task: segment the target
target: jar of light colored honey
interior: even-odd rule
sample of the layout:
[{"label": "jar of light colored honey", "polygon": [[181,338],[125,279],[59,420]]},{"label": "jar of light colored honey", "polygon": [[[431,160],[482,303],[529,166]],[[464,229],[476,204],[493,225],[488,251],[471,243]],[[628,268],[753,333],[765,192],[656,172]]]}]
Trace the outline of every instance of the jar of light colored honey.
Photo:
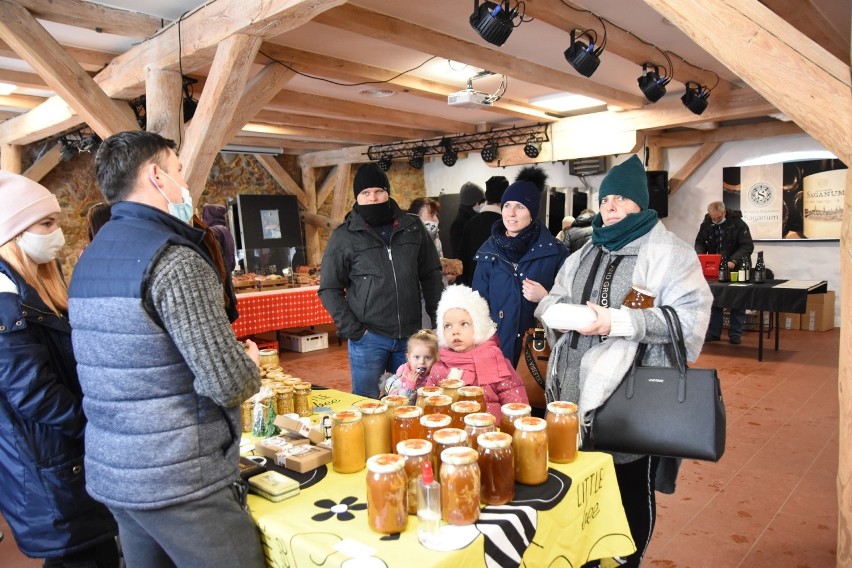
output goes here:
[{"label": "jar of light colored honey", "polygon": [[458,399],[458,389],[466,385],[462,379],[449,379],[440,380],[439,385],[442,390],[442,394],[449,396],[453,399],[455,403]]},{"label": "jar of light colored honey", "polygon": [[277,414],[280,415],[289,414],[294,412],[294,389],[291,387],[282,385],[277,387],[275,390],[276,396],[276,404]]},{"label": "jar of light colored honey", "polygon": [[477,440],[479,451],[478,465],[480,469],[481,483],[481,499],[483,503],[493,505],[500,505],[510,502],[514,497],[515,473],[514,455],[512,449],[513,439],[511,435],[497,431],[481,434]]},{"label": "jar of light colored honey", "polygon": [[269,369],[270,368],[278,367],[279,363],[279,352],[275,349],[263,349],[259,351],[259,366]]},{"label": "jar of light colored honey", "polygon": [[312,391],[312,385],[308,382],[301,382],[293,386],[294,392],[294,412],[298,414],[301,417],[307,417],[313,415],[313,406],[311,397]]},{"label": "jar of light colored honey", "polygon": [[483,411],[487,410],[484,390],[482,387],[475,385],[467,385],[458,389],[458,401],[468,400],[472,400],[479,403],[480,407]]},{"label": "jar of light colored honey", "polygon": [[528,485],[538,485],[544,483],[548,477],[548,441],[546,428],[547,424],[544,419],[533,417],[526,417],[515,420],[515,431],[513,437],[513,450],[515,458],[515,478],[516,482]]},{"label": "jar of light colored honey", "polygon": [[467,525],[475,523],[479,519],[480,507],[480,470],[477,462],[479,455],[475,450],[467,447],[451,447],[441,453],[442,466],[440,475],[442,515],[444,521],[453,525]]},{"label": "jar of light colored honey", "polygon": [[450,415],[452,419],[451,427],[463,429],[465,425],[464,421],[464,417],[470,414],[477,413],[485,410],[480,407],[478,402],[467,400],[453,403],[450,407]]},{"label": "jar of light colored honey", "polygon": [[433,439],[434,432],[440,429],[451,427],[451,417],[444,414],[436,413],[425,415],[420,417],[420,422],[423,434],[423,438],[431,442]]},{"label": "jar of light colored honey", "polygon": [[389,395],[382,398],[381,401],[383,403],[387,406],[387,410],[388,418],[392,421],[393,413],[394,409],[400,406],[405,406],[409,405],[409,401],[407,396],[401,395]]},{"label": "jar of light colored honey", "polygon": [[500,431],[512,435],[514,434],[514,422],[519,418],[531,416],[531,406],[524,403],[509,403],[502,405],[501,412]]},{"label": "jar of light colored honey", "polygon": [[415,405],[421,408],[424,408],[426,398],[430,396],[439,395],[443,393],[442,387],[436,386],[425,386],[417,389],[417,395]]},{"label": "jar of light colored honey", "polygon": [[426,440],[418,439],[409,439],[401,442],[397,445],[396,450],[398,454],[404,457],[405,461],[405,467],[404,467],[408,482],[408,510],[409,514],[417,514],[418,501],[417,500],[417,483],[421,475],[424,463],[432,461],[432,444]]},{"label": "jar of light colored honey", "polygon": [[368,526],[375,532],[386,534],[394,534],[403,532],[406,528],[408,517],[408,483],[404,468],[404,457],[394,454],[382,454],[371,457],[367,462],[368,473],[366,482],[367,491]]},{"label": "jar of light colored honey", "polygon": [[472,448],[478,450],[478,435],[486,433],[496,431],[496,420],[494,416],[486,412],[467,414],[464,418],[465,425],[464,430],[468,435],[468,439]]},{"label": "jar of light colored honey", "polygon": [[451,397],[440,394],[436,395],[427,396],[425,400],[423,409],[425,414],[441,413],[442,414],[451,415],[450,408],[453,402]]},{"label": "jar of light colored honey", "polygon": [[434,471],[436,476],[439,476],[440,470],[442,466],[440,457],[444,449],[452,447],[469,447],[467,433],[463,430],[452,428],[442,428],[434,432],[432,440],[433,446],[433,455],[435,467]]},{"label": "jar of light colored honey", "polygon": [[557,463],[570,463],[576,459],[578,450],[579,422],[577,414],[577,405],[571,402],[555,401],[548,404],[546,417],[549,457],[550,461]]},{"label": "jar of light colored honey", "polygon": [[383,403],[375,401],[363,401],[354,405],[362,414],[362,419],[364,426],[366,455],[368,458],[374,455],[392,453],[391,438],[391,421],[387,413],[387,406]]},{"label": "jar of light colored honey", "polygon": [[366,459],[365,438],[361,412],[357,410],[345,410],[335,413],[332,417],[331,435],[332,445],[332,463],[334,471],[341,473],[353,473],[361,470],[365,467]]},{"label": "jar of light colored honey", "polygon": [[394,409],[393,414],[391,427],[392,431],[392,448],[396,448],[399,442],[407,439],[416,438],[423,438],[422,430],[419,420],[423,412],[421,408],[414,406],[401,406]]}]

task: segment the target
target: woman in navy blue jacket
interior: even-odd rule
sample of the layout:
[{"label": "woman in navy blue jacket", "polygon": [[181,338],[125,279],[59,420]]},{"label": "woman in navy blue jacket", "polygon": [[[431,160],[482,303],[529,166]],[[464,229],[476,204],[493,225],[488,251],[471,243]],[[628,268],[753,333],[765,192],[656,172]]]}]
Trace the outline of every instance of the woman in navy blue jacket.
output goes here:
[{"label": "woman in navy blue jacket", "polygon": [[535,325],[534,311],[539,301],[548,293],[562,264],[569,254],[568,249],[553,237],[537,219],[541,195],[547,175],[537,166],[530,166],[523,169],[503,194],[501,202],[501,219],[492,224],[492,235],[480,248],[474,257],[476,264],[472,285],[488,302],[492,318],[498,325],[497,333],[503,354],[516,366],[520,357],[523,336],[526,330]]},{"label": "woman in navy blue jacket", "polygon": [[28,556],[45,559],[45,567],[76,566],[112,568],[119,565],[115,523],[108,509],[87,495],[83,466],[85,418],[82,409],[82,396],[71,346],[71,330],[67,317],[67,290],[55,260],[56,254],[65,241],[58,223],[60,209],[57,199],[44,187],[22,176],[0,171],[0,292],[0,510],[11,528],[19,549]]}]

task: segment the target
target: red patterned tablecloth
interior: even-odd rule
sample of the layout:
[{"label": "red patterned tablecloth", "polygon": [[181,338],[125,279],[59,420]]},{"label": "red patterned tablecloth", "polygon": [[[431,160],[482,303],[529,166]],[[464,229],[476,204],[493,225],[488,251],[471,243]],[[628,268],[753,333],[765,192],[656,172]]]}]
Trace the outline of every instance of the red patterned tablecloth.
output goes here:
[{"label": "red patterned tablecloth", "polygon": [[237,307],[240,317],[231,325],[237,337],[244,337],[252,334],[281,329],[309,326],[334,322],[322,304],[317,294],[318,286],[299,288],[244,293],[237,295]]}]

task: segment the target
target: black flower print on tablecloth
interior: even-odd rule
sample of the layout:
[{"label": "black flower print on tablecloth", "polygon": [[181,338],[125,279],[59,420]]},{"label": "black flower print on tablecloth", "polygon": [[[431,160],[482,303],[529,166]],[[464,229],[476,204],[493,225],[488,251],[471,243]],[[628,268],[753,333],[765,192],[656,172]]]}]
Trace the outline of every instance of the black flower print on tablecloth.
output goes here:
[{"label": "black flower print on tablecloth", "polygon": [[351,511],[359,511],[367,509],[367,503],[357,503],[357,497],[351,496],[347,496],[338,503],[330,499],[322,499],[315,502],[314,505],[319,508],[326,510],[311,517],[313,521],[324,521],[329,520],[336,515],[338,521],[348,521],[352,520],[356,517]]}]

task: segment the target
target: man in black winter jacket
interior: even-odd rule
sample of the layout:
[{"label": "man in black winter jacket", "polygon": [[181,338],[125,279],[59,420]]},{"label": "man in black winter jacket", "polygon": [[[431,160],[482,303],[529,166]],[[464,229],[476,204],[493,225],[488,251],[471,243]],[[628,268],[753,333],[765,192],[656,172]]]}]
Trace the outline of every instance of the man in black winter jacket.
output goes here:
[{"label": "man in black winter jacket", "polygon": [[385,371],[393,373],[406,361],[407,338],[421,327],[421,289],[427,312],[434,328],[437,305],[443,288],[440,261],[434,243],[419,218],[403,212],[389,195],[390,185],[385,173],[371,162],[361,166],[356,173],[354,181],[355,204],[343,223],[333,231],[323,256],[319,296],[324,306],[333,318],[338,330],[338,337],[347,339],[352,381],[352,393],[372,398],[379,398],[379,379]]},{"label": "man in black winter jacket", "polygon": [[[727,262],[729,270],[738,270],[742,265],[744,259],[749,258],[754,249],[753,242],[748,225],[743,221],[741,210],[727,210],[722,202],[713,202],[708,207],[708,212],[701,225],[695,240],[695,249],[698,254],[720,254]],[[731,309],[729,332],[729,341],[733,344],[740,344],[745,315],[744,309]],[[709,327],[705,338],[707,342],[721,339],[722,321],[722,308],[712,307]]]}]

